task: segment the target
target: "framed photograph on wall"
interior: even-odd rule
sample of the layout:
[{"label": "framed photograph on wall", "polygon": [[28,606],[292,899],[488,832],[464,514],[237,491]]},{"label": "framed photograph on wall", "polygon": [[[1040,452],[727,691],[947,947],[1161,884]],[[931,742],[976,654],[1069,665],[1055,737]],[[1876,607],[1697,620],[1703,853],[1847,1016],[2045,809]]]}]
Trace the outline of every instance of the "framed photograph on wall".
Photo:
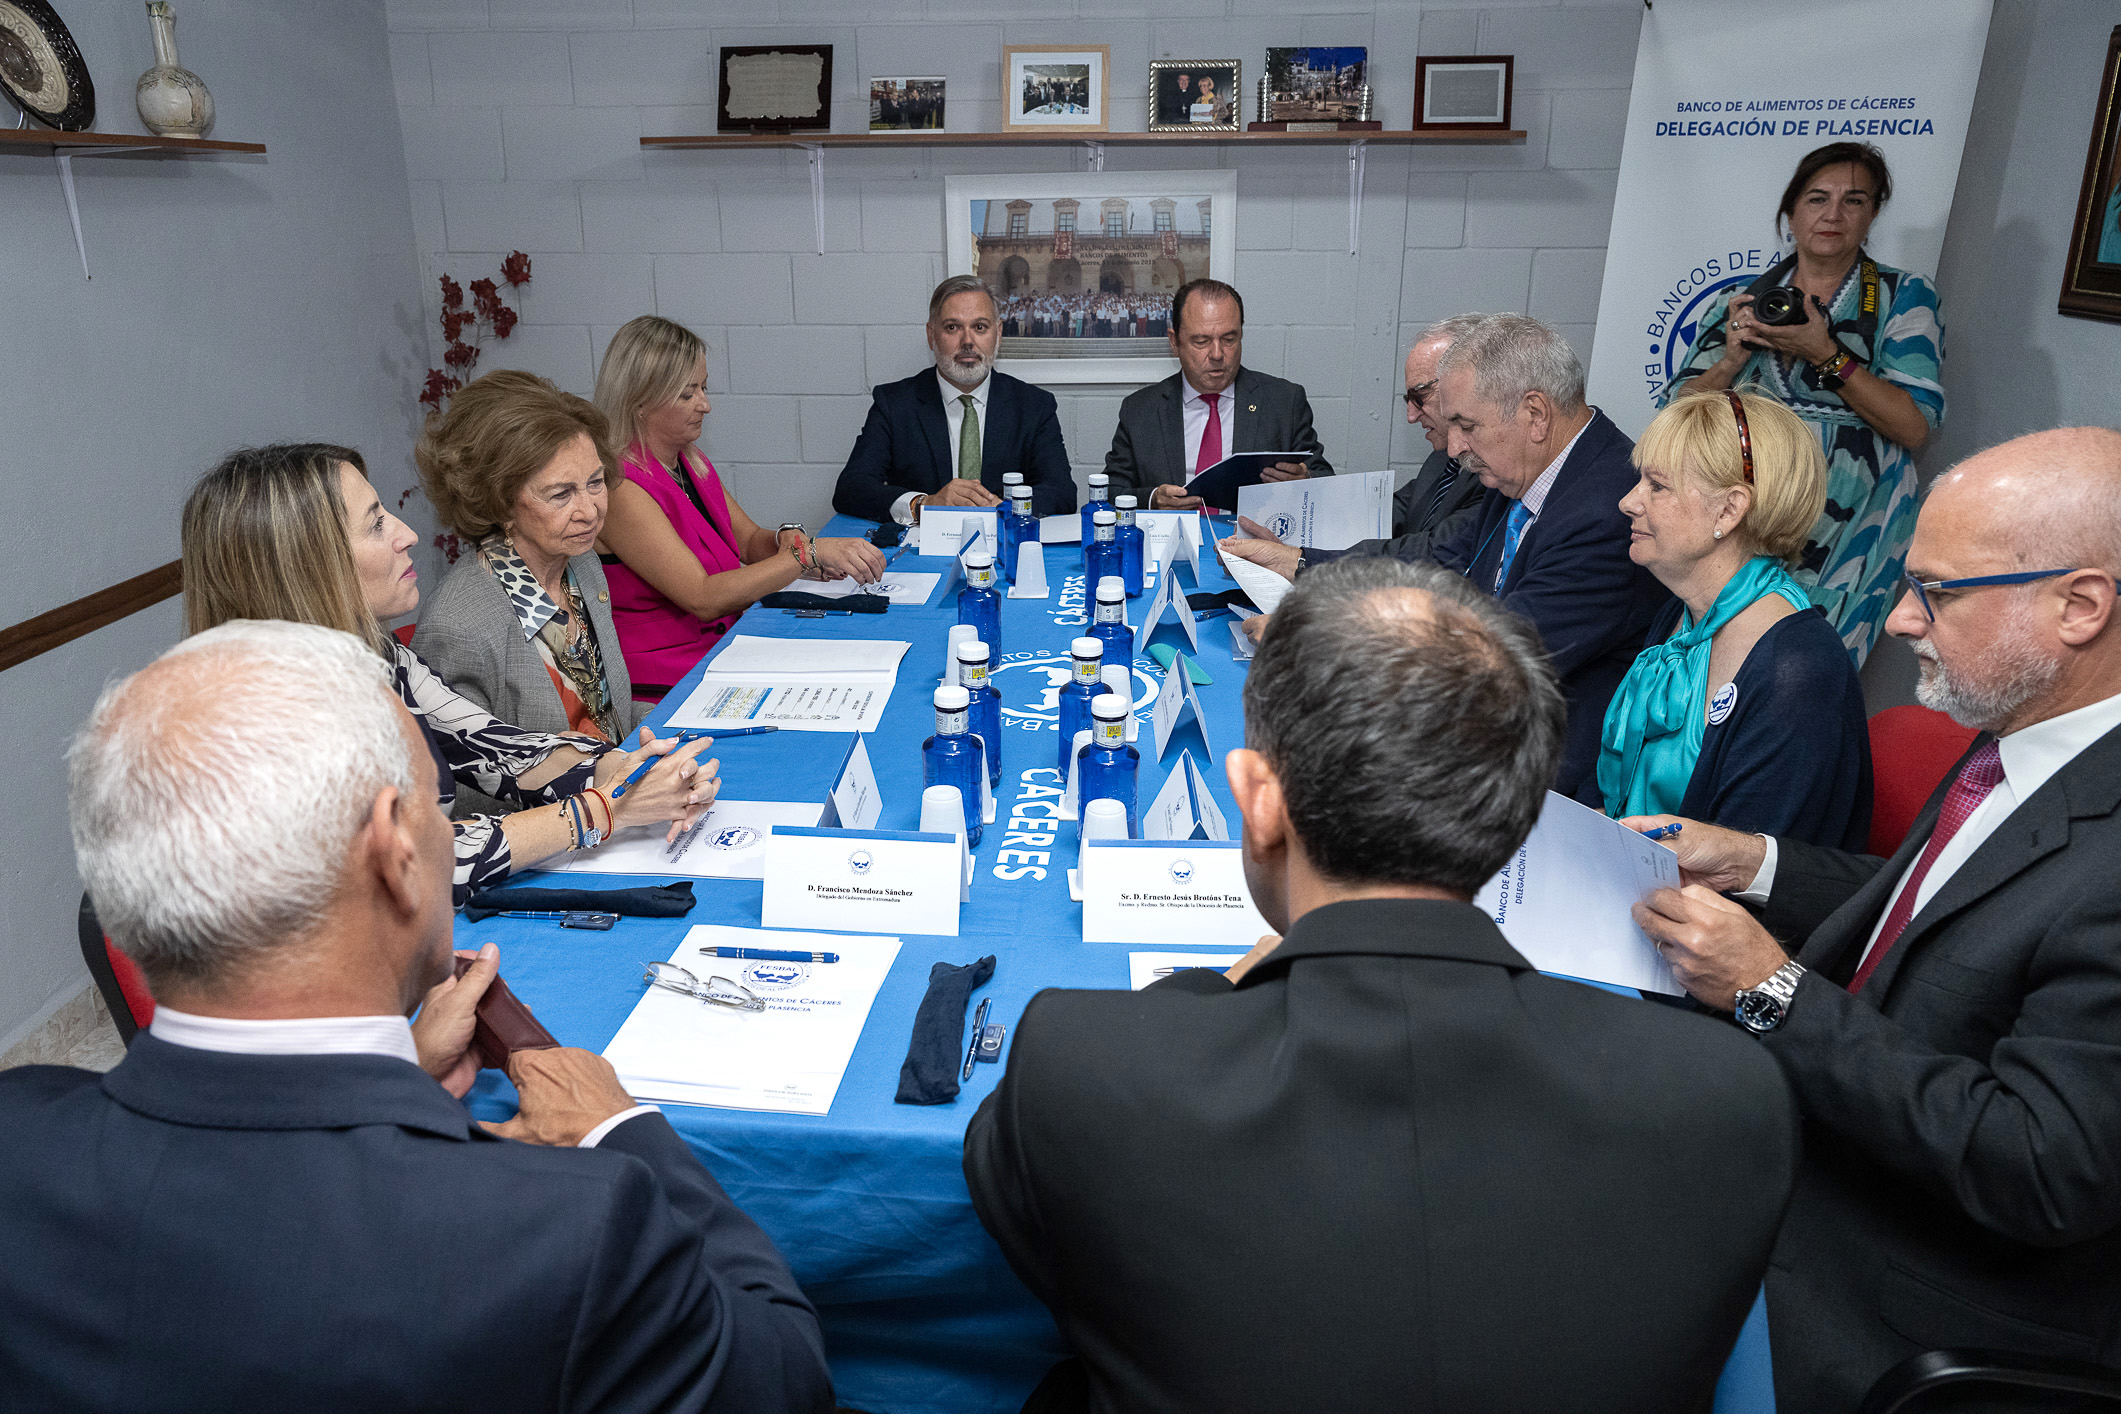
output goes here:
[{"label": "framed photograph on wall", "polygon": [[1418,129],[1503,130],[1510,128],[1513,91],[1514,56],[1419,56],[1416,60],[1414,127]]},{"label": "framed photograph on wall", "polygon": [[1002,119],[1004,132],[1105,132],[1108,127],[1108,100],[1109,46],[1004,46]]},{"label": "framed photograph on wall", "polygon": [[832,45],[725,46],[720,49],[717,130],[724,133],[829,131],[832,66]]},{"label": "framed photograph on wall", "polygon": [[1241,65],[1237,60],[1186,61],[1160,60],[1150,62],[1150,132],[1240,131],[1242,114]]},{"label": "framed photograph on wall", "polygon": [[1170,297],[1182,283],[1202,277],[1230,280],[1234,266],[1235,171],[1080,173],[1063,172],[945,177],[946,258],[949,274],[976,274],[993,291],[1003,324],[998,357],[1004,370],[1033,383],[1145,384],[1166,377],[1179,367],[1168,342]]},{"label": "framed photograph on wall", "polygon": [[871,77],[870,85],[869,131],[875,132],[918,131],[941,131],[945,129],[945,79],[941,77]]},{"label": "framed photograph on wall", "polygon": [[2116,26],[2111,35],[2091,128],[2082,189],[2070,243],[2058,311],[2062,314],[2121,322],[2121,26]]}]

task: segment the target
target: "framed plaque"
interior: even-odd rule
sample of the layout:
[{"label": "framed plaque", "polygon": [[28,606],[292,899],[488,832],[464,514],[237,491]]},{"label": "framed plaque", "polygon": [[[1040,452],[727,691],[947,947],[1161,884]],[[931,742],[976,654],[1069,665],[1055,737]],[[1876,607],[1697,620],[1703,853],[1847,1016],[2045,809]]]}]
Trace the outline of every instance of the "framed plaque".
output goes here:
[{"label": "framed plaque", "polygon": [[1419,56],[1416,61],[1414,128],[1418,129],[1507,130],[1511,125],[1514,56]]},{"label": "framed plaque", "polygon": [[723,133],[826,132],[831,126],[832,45],[794,45],[724,46],[720,52],[717,130]]}]

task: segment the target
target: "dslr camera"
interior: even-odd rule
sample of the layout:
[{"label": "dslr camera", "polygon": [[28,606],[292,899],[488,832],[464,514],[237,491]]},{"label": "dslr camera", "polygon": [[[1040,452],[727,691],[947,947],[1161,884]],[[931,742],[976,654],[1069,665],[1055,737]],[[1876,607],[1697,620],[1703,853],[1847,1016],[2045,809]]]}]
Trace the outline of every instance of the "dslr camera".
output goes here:
[{"label": "dslr camera", "polygon": [[1758,323],[1773,326],[1792,326],[1809,322],[1805,297],[1801,291],[1785,286],[1778,286],[1769,289],[1757,297],[1752,306],[1752,314]]}]

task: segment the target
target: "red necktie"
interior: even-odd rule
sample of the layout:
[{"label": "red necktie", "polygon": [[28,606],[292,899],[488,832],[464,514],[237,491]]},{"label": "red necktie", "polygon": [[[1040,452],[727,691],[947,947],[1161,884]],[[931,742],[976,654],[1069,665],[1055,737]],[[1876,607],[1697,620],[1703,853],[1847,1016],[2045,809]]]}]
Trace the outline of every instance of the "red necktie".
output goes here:
[{"label": "red necktie", "polygon": [[1852,993],[1858,993],[1910,922],[1921,885],[1939,854],[2003,778],[1998,745],[1993,739],[1967,760],[1943,802],[1933,833],[1907,877],[1876,940],[1847,988]]},{"label": "red necktie", "polygon": [[1201,439],[1193,475],[1197,476],[1215,465],[1223,459],[1223,445],[1219,411],[1219,395],[1203,395],[1200,400],[1207,406],[1207,421]]}]

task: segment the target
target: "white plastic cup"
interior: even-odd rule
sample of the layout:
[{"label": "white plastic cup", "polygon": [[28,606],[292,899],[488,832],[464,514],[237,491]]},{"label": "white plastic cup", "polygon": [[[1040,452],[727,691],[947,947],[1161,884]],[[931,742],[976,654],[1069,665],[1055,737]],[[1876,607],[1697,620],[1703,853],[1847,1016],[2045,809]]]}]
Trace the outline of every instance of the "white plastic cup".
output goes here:
[{"label": "white plastic cup", "polygon": [[1078,873],[1086,891],[1088,887],[1088,862],[1091,855],[1088,845],[1092,840],[1114,839],[1123,840],[1128,838],[1125,808],[1119,801],[1106,797],[1100,797],[1087,803],[1082,812],[1081,831],[1082,847],[1079,854]]},{"label": "white plastic cup", "polygon": [[963,798],[957,787],[949,785],[937,785],[924,789],[921,802],[920,831],[930,833],[952,833],[962,839],[966,832],[966,819]]},{"label": "white plastic cup", "polygon": [[960,644],[967,641],[978,641],[980,631],[976,625],[958,624],[950,627],[946,651],[946,661],[942,681],[949,685],[958,685],[962,682],[958,672],[958,649]]}]

